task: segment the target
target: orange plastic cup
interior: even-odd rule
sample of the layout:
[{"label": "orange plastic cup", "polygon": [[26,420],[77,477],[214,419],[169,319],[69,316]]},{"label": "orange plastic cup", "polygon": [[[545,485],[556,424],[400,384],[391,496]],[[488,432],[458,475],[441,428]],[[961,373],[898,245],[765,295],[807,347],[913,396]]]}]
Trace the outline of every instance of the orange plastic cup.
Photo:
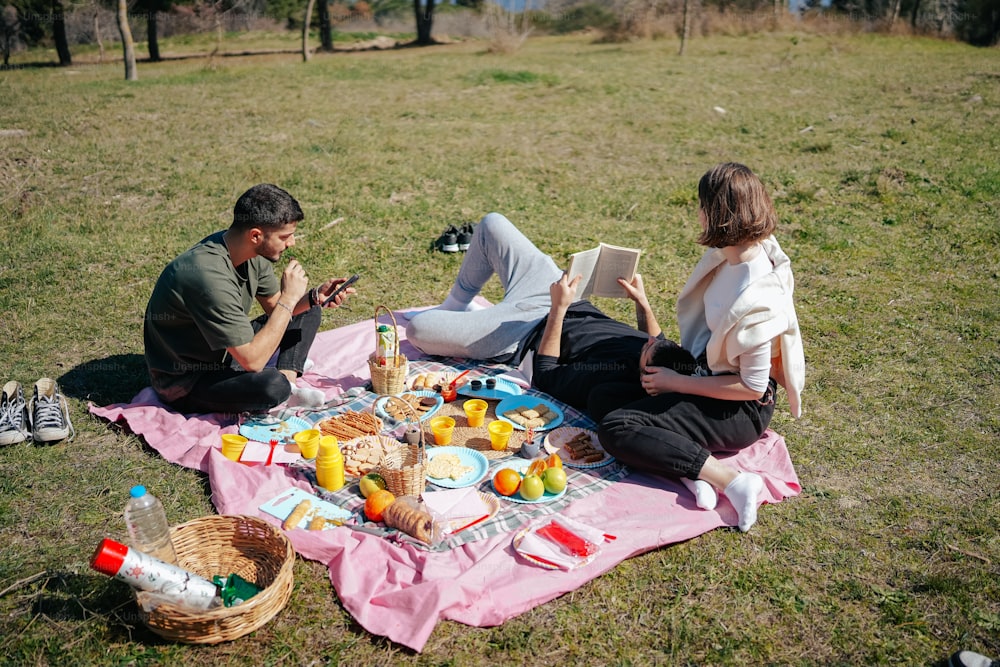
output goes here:
[{"label": "orange plastic cup", "polygon": [[298,446],[303,457],[307,459],[314,459],[318,453],[321,435],[320,431],[316,429],[308,429],[294,433],[293,439]]},{"label": "orange plastic cup", "polygon": [[235,461],[239,461],[248,441],[247,437],[237,434],[223,434],[221,437],[222,444],[221,449],[224,456],[229,459]]},{"label": "orange plastic cup", "polygon": [[463,405],[469,427],[480,427],[483,425],[488,405],[485,400],[477,399],[471,399],[464,402]]},{"label": "orange plastic cup", "polygon": [[444,416],[440,416],[430,419],[430,425],[436,445],[445,445],[450,444],[456,421],[452,417]]},{"label": "orange plastic cup", "polygon": [[507,447],[513,431],[513,425],[508,422],[500,420],[495,420],[490,423],[488,427],[492,449],[498,451],[504,451]]}]

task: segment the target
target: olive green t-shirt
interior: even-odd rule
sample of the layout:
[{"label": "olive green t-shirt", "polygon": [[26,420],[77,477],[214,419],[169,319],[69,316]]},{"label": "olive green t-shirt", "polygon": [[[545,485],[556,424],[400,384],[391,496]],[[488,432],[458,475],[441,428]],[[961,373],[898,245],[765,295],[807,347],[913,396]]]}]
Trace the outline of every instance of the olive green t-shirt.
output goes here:
[{"label": "olive green t-shirt", "polygon": [[234,268],[221,231],[204,239],[169,263],[158,279],[147,306],[144,324],[145,356],[153,387],[163,399],[173,401],[188,394],[203,372],[223,368],[227,348],[251,342],[255,334],[248,315],[257,296],[271,296],[279,291],[280,286],[270,261],[262,257],[255,257]]}]

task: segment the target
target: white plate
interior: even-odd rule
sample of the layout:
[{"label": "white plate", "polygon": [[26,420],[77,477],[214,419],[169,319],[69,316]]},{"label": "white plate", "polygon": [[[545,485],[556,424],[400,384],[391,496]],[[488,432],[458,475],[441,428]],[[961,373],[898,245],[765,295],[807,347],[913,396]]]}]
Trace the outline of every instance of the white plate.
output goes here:
[{"label": "white plate", "polygon": [[[558,454],[564,466],[580,469],[587,469],[601,467],[612,463],[615,459],[602,448],[595,432],[587,429],[566,426],[550,431],[544,438],[544,447],[547,452]],[[592,462],[574,461],[571,457],[569,451],[565,449],[565,443],[583,432],[590,436],[593,446],[604,454],[604,458],[598,461]]]},{"label": "white plate", "polygon": [[[424,390],[418,390],[414,391],[404,391],[397,395],[397,397],[406,394],[412,394],[419,397],[431,397],[436,399],[435,405],[425,412],[414,411],[419,415],[419,421],[424,421],[439,410],[443,405],[444,402],[442,397],[434,391]],[[394,418],[385,411],[385,406],[390,397],[386,396],[378,400],[375,405],[375,411],[377,416],[390,422],[397,422]]]},{"label": "white plate", "polygon": [[[564,569],[555,564],[536,556],[520,548],[526,535],[537,528],[537,526],[530,524],[520,530],[513,539],[512,544],[516,552],[523,558],[543,568],[553,570]],[[573,570],[583,566],[591,562],[597,557],[598,552],[584,558],[580,559],[566,569]]]},{"label": "white plate", "polygon": [[462,465],[474,468],[458,479],[444,478],[437,478],[427,475],[427,480],[437,486],[448,488],[463,488],[477,484],[486,476],[489,466],[489,462],[481,452],[466,447],[452,446],[440,446],[427,449],[428,460],[432,461],[434,457],[443,454],[452,454],[457,455]]},{"label": "white plate", "polygon": [[271,439],[278,440],[279,444],[290,442],[293,435],[300,431],[316,428],[305,420],[298,417],[290,417],[274,423],[267,423],[262,420],[250,420],[242,424],[239,428],[239,433],[251,440],[264,443],[269,443]]},{"label": "white plate", "polygon": [[518,396],[523,394],[522,388],[513,382],[504,378],[493,378],[497,381],[494,389],[487,389],[485,386],[485,378],[473,378],[483,381],[484,386],[477,390],[471,387],[471,381],[465,383],[456,389],[458,393],[465,396],[490,400],[501,400],[513,396]]},{"label": "white plate", "polygon": [[[540,498],[533,500],[526,500],[520,496],[519,490],[509,497],[499,493],[493,485],[492,478],[490,482],[492,490],[500,497],[515,503],[532,504],[550,502],[558,499],[565,495],[568,485],[559,494],[553,494],[546,490]],[[496,472],[506,468],[513,469],[523,476],[533,461],[523,459],[519,460],[506,460],[496,468]]]},{"label": "white plate", "polygon": [[543,404],[557,414],[556,418],[549,422],[543,426],[534,428],[535,432],[549,430],[554,428],[561,424],[564,418],[564,413],[556,404],[549,400],[533,395],[521,395],[507,398],[503,400],[496,406],[495,413],[497,418],[512,424],[516,430],[527,430],[524,426],[518,424],[503,416],[505,412],[523,407],[527,407],[531,408],[539,404]]}]

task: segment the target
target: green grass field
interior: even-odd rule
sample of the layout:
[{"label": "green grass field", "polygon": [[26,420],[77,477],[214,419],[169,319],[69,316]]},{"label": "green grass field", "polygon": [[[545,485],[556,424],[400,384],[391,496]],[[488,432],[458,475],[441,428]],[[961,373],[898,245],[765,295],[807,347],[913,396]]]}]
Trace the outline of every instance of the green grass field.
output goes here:
[{"label": "green grass field", "polygon": [[[475,41],[441,47],[316,56],[308,65],[289,55],[141,64],[138,83],[125,83],[121,63],[0,72],[0,381],[56,377],[71,400],[77,439],[52,446],[13,446],[0,450],[0,658],[5,664],[326,664],[391,665],[652,664],[932,664],[960,647],[1000,656],[1000,343],[1000,111],[1000,51],[916,38],[785,33],[694,39],[680,58],[675,40],[598,44],[583,36],[532,39],[513,56],[497,56]],[[122,510],[131,483],[153,487],[176,524],[213,512],[206,476],[167,463],[137,439],[87,415],[87,403],[125,402],[146,384],[141,335],[143,308],[159,271],[173,256],[227,223],[235,198],[254,182],[275,182],[296,195],[307,215],[295,253],[314,280],[357,272],[364,276],[350,310],[326,314],[325,329],[369,318],[379,303],[396,309],[442,301],[461,258],[427,251],[444,226],[501,210],[557,259],[601,241],[645,248],[640,268],[667,335],[675,335],[674,299],[697,258],[696,182],[706,168],[728,159],[744,162],[760,174],[774,195],[781,220],[778,236],[793,262],[809,374],[802,419],[790,420],[783,401],[772,426],[785,436],[804,489],[801,496],[764,509],[750,534],[721,530],[631,559],[589,584],[492,629],[442,622],[419,655],[364,632],[340,605],[323,565],[298,559],[293,600],[269,625],[237,642],[206,648],[163,643],[140,624],[126,587],[90,571],[87,560],[102,536],[124,537]],[[631,322],[628,304],[610,301],[599,305]]]}]

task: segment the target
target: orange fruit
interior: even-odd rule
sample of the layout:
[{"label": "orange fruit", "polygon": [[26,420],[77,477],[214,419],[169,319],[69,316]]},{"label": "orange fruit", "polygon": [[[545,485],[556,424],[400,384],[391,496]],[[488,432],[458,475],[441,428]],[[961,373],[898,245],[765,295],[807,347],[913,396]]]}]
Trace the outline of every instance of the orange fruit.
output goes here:
[{"label": "orange fruit", "polygon": [[502,495],[506,496],[510,496],[517,492],[521,483],[521,475],[516,471],[509,468],[503,468],[496,473],[493,479],[493,485],[496,491]]},{"label": "orange fruit", "polygon": [[547,466],[546,461],[542,458],[538,458],[533,460],[526,472],[524,476],[533,475],[539,475],[545,470]]},{"label": "orange fruit", "polygon": [[365,516],[370,520],[377,522],[382,520],[384,510],[395,501],[395,497],[389,490],[381,489],[370,494],[365,502],[364,509]]},{"label": "orange fruit", "polygon": [[563,467],[562,461],[558,454],[553,453],[546,459],[546,463],[548,468],[559,468]]}]

